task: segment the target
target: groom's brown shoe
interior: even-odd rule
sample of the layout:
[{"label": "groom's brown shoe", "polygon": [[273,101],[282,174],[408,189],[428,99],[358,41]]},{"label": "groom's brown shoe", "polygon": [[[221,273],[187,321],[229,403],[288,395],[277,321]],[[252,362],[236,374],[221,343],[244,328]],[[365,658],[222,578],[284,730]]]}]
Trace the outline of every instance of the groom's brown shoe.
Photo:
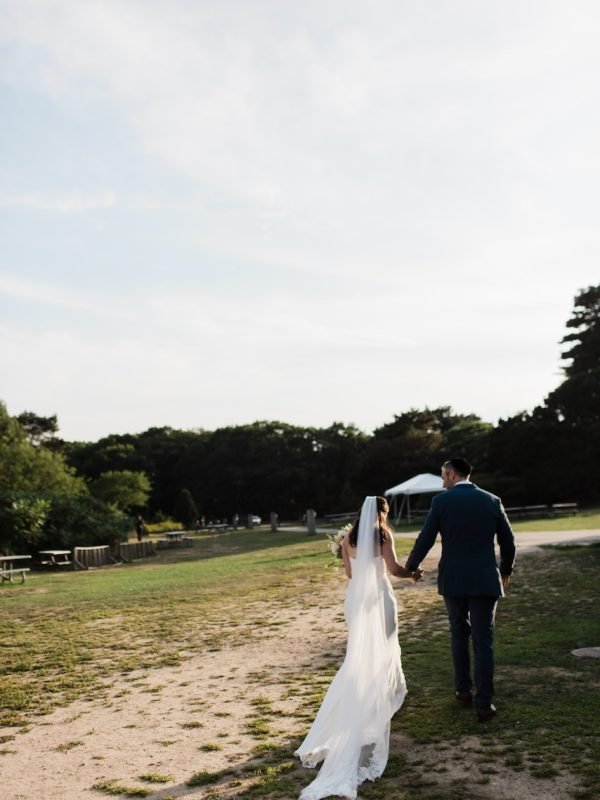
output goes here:
[{"label": "groom's brown shoe", "polygon": [[476,713],[478,722],[483,723],[487,722],[493,718],[496,715],[497,711],[493,704],[488,707],[484,707],[478,708]]},{"label": "groom's brown shoe", "polygon": [[455,694],[456,699],[459,703],[465,707],[471,707],[473,704],[473,698],[471,692],[467,691],[457,691]]}]

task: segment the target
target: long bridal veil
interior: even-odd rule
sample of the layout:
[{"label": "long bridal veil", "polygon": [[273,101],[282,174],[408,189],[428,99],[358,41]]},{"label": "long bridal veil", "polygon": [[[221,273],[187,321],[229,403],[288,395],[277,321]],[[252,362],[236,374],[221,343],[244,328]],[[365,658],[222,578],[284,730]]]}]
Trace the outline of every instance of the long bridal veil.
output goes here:
[{"label": "long bridal veil", "polygon": [[367,497],[361,509],[355,558],[345,600],[345,614],[348,631],[347,651],[343,664],[332,681],[310,731],[296,753],[306,767],[315,767],[322,761],[322,766],[315,780],[301,792],[300,800],[317,800],[332,795],[355,799],[358,785],[365,780],[373,780],[382,774],[388,760],[390,719],[401,706],[406,694],[406,684],[402,670],[396,623],[397,611],[393,590],[385,572],[381,556],[376,497]]}]

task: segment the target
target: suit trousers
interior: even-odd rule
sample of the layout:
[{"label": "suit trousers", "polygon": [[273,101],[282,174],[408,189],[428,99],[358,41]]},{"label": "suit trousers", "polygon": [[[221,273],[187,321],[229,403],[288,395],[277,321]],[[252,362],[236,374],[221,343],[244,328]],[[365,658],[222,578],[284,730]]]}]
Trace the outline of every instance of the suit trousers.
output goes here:
[{"label": "suit trousers", "polygon": [[456,691],[464,692],[471,691],[472,685],[469,646],[469,637],[473,645],[475,690],[475,705],[480,708],[488,708],[491,704],[494,691],[493,683],[494,665],[494,628],[497,597],[480,595],[476,596],[443,596],[448,613],[451,635],[451,648],[454,665],[455,685]]}]

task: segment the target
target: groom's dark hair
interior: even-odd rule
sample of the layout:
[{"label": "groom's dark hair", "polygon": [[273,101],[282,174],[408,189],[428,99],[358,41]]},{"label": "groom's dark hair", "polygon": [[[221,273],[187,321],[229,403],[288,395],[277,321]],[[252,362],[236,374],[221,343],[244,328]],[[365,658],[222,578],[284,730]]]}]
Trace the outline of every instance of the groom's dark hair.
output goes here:
[{"label": "groom's dark hair", "polygon": [[472,465],[464,458],[456,457],[457,458],[452,458],[445,462],[443,466],[448,469],[448,468],[452,468],[455,472],[462,476],[466,477],[471,474],[472,469]]}]

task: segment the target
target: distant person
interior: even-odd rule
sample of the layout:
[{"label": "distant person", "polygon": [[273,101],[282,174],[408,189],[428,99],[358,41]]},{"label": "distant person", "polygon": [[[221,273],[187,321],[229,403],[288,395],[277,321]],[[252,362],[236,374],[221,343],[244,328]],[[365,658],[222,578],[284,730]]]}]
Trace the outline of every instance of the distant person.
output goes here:
[{"label": "distant person", "polygon": [[136,522],[136,529],[137,539],[140,543],[145,532],[145,525],[142,515],[138,515]]},{"label": "distant person", "polygon": [[[432,547],[439,531],[442,542],[442,552],[438,570],[438,592],[443,596],[449,617],[456,697],[458,702],[468,707],[473,705],[469,639],[472,639],[474,659],[475,708],[478,721],[487,723],[497,712],[492,702],[493,694],[495,612],[498,598],[503,596],[513,570],[516,554],[514,535],[500,499],[470,482],[471,466],[464,458],[452,458],[441,467],[443,486],[447,491],[433,497],[430,511],[406,563],[407,571],[416,570]],[[500,547],[500,567],[497,566],[494,544],[496,536]]]},{"label": "distant person", "polygon": [[323,762],[316,778],[301,793],[300,800],[316,800],[334,795],[349,798],[355,798],[358,785],[366,780],[374,780],[383,774],[388,758],[390,726],[390,719],[403,703],[406,693],[406,684],[402,668],[397,629],[397,604],[387,573],[416,581],[421,578],[421,569],[410,572],[397,562],[392,534],[387,522],[388,506],[386,498],[369,496],[365,499],[359,516],[341,543],[341,552],[348,581],[344,610],[348,633],[347,648],[344,661],[328,689],[310,731],[296,752],[305,767],[314,767]]}]

